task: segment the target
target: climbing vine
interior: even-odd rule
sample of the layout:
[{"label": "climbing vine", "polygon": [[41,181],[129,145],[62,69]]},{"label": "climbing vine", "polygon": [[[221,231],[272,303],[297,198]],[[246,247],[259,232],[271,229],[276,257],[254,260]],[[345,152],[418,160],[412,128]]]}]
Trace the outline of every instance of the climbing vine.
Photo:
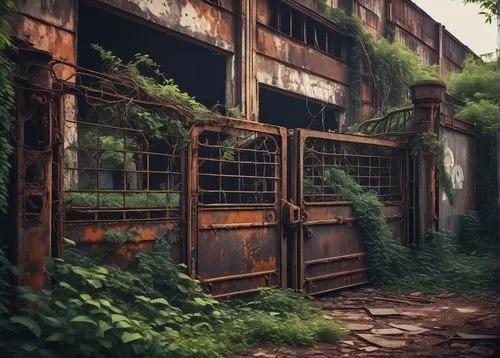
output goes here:
[{"label": "climbing vine", "polygon": [[8,191],[9,175],[11,166],[10,161],[10,157],[12,153],[12,148],[10,144],[10,134],[12,119],[12,112],[14,104],[13,75],[13,63],[9,58],[8,53],[12,48],[12,44],[10,40],[7,18],[14,8],[14,2],[11,0],[0,1],[0,212],[5,212],[8,206]]},{"label": "climbing vine", "polygon": [[498,176],[494,172],[499,165],[498,160],[498,131],[500,127],[500,111],[499,107],[500,101],[499,95],[500,87],[497,70],[498,62],[484,62],[480,60],[467,59],[463,71],[450,77],[448,81],[448,91],[463,104],[458,106],[457,117],[475,125],[475,132],[478,138],[478,149],[476,165],[477,191],[477,207],[480,220],[485,229],[482,236],[492,242],[498,243],[499,223],[499,205],[498,201],[499,185]]},{"label": "climbing vine", "polygon": [[[110,106],[111,105],[98,104],[93,106],[92,114],[101,117],[114,124],[127,125],[142,130],[150,139],[159,139],[170,140],[174,138],[183,142],[187,141],[189,129],[195,124],[215,119],[216,115],[188,94],[181,91],[177,85],[170,79],[166,79],[161,72],[159,65],[154,62],[148,54],[136,54],[133,60],[126,63],[111,52],[97,44],[93,44],[92,48],[97,51],[103,63],[103,69],[105,73],[111,74],[127,83],[139,88],[140,92],[159,103],[165,104],[165,106],[147,106],[138,104],[132,100],[128,103],[122,103]],[[103,87],[106,88],[107,82],[103,80]]]},{"label": "climbing vine", "polygon": [[363,83],[363,76],[367,76],[373,85],[374,93],[373,114],[382,115],[392,108],[401,107],[409,100],[408,88],[414,81],[424,79],[435,79],[439,78],[436,66],[423,66],[417,54],[399,43],[393,42],[395,29],[389,26],[386,31],[387,38],[375,40],[365,31],[359,19],[346,14],[344,10],[327,6],[323,3],[321,7],[326,17],[347,33],[351,34],[354,40],[349,50],[350,94],[350,123],[356,122],[359,118],[361,84]]},{"label": "climbing vine", "polygon": [[479,295],[500,294],[500,263],[496,257],[490,253],[480,255],[475,252],[461,252],[452,234],[445,231],[428,232],[425,236],[422,248],[412,250],[402,245],[399,238],[395,236],[383,214],[383,205],[378,198],[375,192],[363,190],[354,179],[340,169],[333,167],[325,171],[324,180],[343,199],[351,202],[357,223],[364,234],[366,247],[372,280],[383,287],[398,290],[416,290],[428,292],[441,292],[445,291],[474,293]]},{"label": "climbing vine", "polygon": [[412,155],[415,156],[421,151],[432,160],[432,163],[438,171],[439,179],[439,184],[446,195],[447,199],[451,205],[453,205],[454,197],[451,175],[446,171],[444,159],[445,157],[444,150],[445,152],[445,147],[443,139],[439,139],[438,135],[432,132],[424,132],[415,137],[412,144]]}]

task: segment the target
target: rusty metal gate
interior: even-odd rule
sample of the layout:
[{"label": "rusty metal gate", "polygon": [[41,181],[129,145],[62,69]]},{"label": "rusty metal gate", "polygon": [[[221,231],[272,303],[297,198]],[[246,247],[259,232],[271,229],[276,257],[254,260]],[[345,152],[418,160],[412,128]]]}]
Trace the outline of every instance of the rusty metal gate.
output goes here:
[{"label": "rusty metal gate", "polygon": [[316,294],[367,283],[368,279],[367,260],[363,242],[363,233],[356,223],[351,203],[342,200],[325,179],[328,170],[332,168],[341,169],[353,177],[363,188],[375,191],[384,203],[384,213],[402,239],[406,238],[406,225],[407,209],[405,205],[407,154],[403,146],[397,142],[358,136],[320,132],[298,129],[291,144],[291,168],[292,179],[290,188],[294,201],[300,208],[300,217],[292,228],[295,238],[288,248],[294,253],[289,256],[294,274],[293,286],[309,294]]},{"label": "rusty metal gate", "polygon": [[195,127],[191,132],[191,140],[188,157],[188,167],[190,171],[188,178],[188,265],[191,275],[198,277],[204,286],[216,297],[229,296],[257,291],[260,287],[284,287],[286,283],[286,248],[282,227],[282,201],[286,196],[286,155],[286,129],[245,121],[227,120],[218,126],[204,125]]}]

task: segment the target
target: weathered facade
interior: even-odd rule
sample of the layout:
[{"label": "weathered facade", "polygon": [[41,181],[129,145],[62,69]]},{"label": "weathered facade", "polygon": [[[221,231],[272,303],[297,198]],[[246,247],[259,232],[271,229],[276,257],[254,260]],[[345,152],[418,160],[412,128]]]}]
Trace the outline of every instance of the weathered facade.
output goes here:
[{"label": "weathered facade", "polygon": [[[346,122],[350,89],[348,49],[353,39],[321,14],[321,6],[337,6],[360,17],[367,31],[377,38],[392,30],[396,40],[417,51],[423,63],[439,65],[443,74],[460,70],[464,58],[472,52],[409,0],[324,1],[232,0],[94,0],[40,1],[18,0],[13,34],[28,48],[19,59],[17,106],[17,249],[23,282],[39,288],[46,284],[43,256],[59,254],[62,234],[71,237],[84,250],[102,250],[106,230],[138,229],[135,243],[121,247],[109,260],[126,266],[137,250],[149,247],[158,236],[168,235],[175,262],[186,262],[190,274],[199,277],[215,296],[228,296],[254,291],[261,286],[298,288],[312,294],[365,283],[368,279],[362,233],[356,226],[351,204],[343,201],[321,180],[330,166],[343,166],[363,187],[376,191],[384,205],[384,213],[406,244],[417,226],[419,233],[441,226],[456,229],[456,215],[474,208],[474,197],[465,198],[462,206],[451,208],[435,200],[440,194],[433,177],[435,169],[423,167],[412,172],[407,144],[396,141],[339,134]],[[114,77],[103,77],[100,59],[92,48],[97,43],[127,61],[137,53],[149,53],[167,77],[207,107],[223,113],[229,108],[240,106],[246,121],[231,121],[231,125],[202,125],[192,128],[188,147],[145,140],[137,129],[97,122],[85,117],[85,104],[128,100],[91,85],[96,78],[123,87]],[[475,187],[470,173],[475,152],[475,140],[464,124],[444,115],[438,130],[447,137],[451,153],[466,145],[468,152],[449,156],[450,174],[455,174],[457,186]],[[361,103],[365,111],[370,107],[372,98],[370,86],[361,86]],[[223,152],[229,137],[242,140],[232,155]],[[423,117],[434,118],[436,102],[422,110]],[[35,142],[24,133],[38,133]],[[114,150],[102,146],[111,140]],[[113,165],[104,163],[105,154]]]},{"label": "weathered facade", "polygon": [[[366,30],[377,38],[392,30],[394,38],[418,53],[424,64],[438,65],[442,75],[459,71],[466,56],[474,54],[442,26],[409,0],[362,0],[350,1],[330,0],[326,1],[302,0],[287,1],[269,0],[246,1],[230,0],[209,0],[157,1],[135,0],[58,1],[46,0],[38,2],[19,0],[16,33],[22,39],[32,43],[34,47],[49,52],[57,59],[97,69],[99,65],[88,53],[92,52],[90,44],[99,43],[125,58],[136,52],[148,52],[180,86],[208,106],[221,105],[228,107],[240,106],[249,120],[272,122],[259,101],[299,101],[303,108],[294,121],[307,122],[312,116],[304,104],[308,101],[330,108],[328,129],[341,128],[345,121],[349,100],[349,73],[347,59],[347,49],[350,38],[321,14],[321,5],[340,7],[360,17]],[[371,99],[370,87],[362,86],[362,100],[364,114],[369,110]],[[205,66],[210,66],[213,76],[204,77],[200,69],[207,73]],[[194,70],[198,78],[198,84],[186,74]],[[309,123],[294,126],[308,128]]]}]

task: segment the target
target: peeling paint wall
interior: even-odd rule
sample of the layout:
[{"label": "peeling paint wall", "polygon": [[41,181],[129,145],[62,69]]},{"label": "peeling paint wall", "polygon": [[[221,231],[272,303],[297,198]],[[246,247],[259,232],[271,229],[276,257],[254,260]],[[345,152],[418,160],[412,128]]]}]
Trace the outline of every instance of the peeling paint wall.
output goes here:
[{"label": "peeling paint wall", "polygon": [[311,98],[343,107],[347,107],[348,103],[348,88],[344,85],[304,71],[302,71],[284,64],[262,56],[257,56],[256,66],[257,68],[257,80],[259,83],[274,87],[282,90],[295,93],[299,95]]},{"label": "peeling paint wall", "polygon": [[100,0],[98,1],[116,8],[165,28],[193,38],[225,50],[233,52],[235,48],[234,43],[234,15],[232,11],[232,2],[224,2],[227,8],[215,6],[207,2],[199,0]]},{"label": "peeling paint wall", "polygon": [[257,30],[257,51],[258,53],[272,58],[302,70],[310,71],[315,74],[345,85],[349,85],[349,72],[347,64],[300,43],[275,34],[269,29],[260,26]]}]

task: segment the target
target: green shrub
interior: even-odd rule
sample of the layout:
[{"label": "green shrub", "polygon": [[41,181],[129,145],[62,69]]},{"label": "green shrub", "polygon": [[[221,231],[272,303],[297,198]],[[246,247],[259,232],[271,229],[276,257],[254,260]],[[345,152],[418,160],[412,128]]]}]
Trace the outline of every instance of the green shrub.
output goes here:
[{"label": "green shrub", "polygon": [[451,233],[443,231],[430,232],[426,235],[422,249],[412,250],[402,245],[400,241],[391,230],[383,214],[382,205],[375,192],[365,191],[352,178],[339,169],[331,168],[325,171],[325,182],[332,186],[333,191],[338,194],[345,200],[351,201],[356,222],[364,234],[370,269],[370,276],[375,283],[387,288],[399,290],[418,290],[428,292],[440,292],[444,291],[465,292],[481,295],[495,295],[500,293],[500,263],[497,257],[490,254],[463,253],[459,251],[458,246]]},{"label": "green shrub", "polygon": [[[287,291],[264,291],[248,302],[237,302],[230,305],[216,301],[209,295],[203,292],[198,282],[183,273],[183,267],[175,266],[169,256],[170,248],[165,239],[158,239],[151,251],[137,255],[137,269],[133,272],[126,272],[115,266],[106,266],[99,264],[99,258],[84,255],[71,247],[65,249],[65,259],[55,259],[49,262],[55,283],[52,289],[39,293],[23,288],[19,290],[19,299],[36,305],[20,306],[7,317],[0,319],[4,339],[0,344],[0,353],[12,357],[121,357],[127,356],[146,357],[229,357],[260,344],[279,344],[312,345],[318,342],[333,342],[347,332],[337,324],[322,317],[303,296]],[[114,242],[120,241],[127,233],[108,232],[108,238]]]}]

